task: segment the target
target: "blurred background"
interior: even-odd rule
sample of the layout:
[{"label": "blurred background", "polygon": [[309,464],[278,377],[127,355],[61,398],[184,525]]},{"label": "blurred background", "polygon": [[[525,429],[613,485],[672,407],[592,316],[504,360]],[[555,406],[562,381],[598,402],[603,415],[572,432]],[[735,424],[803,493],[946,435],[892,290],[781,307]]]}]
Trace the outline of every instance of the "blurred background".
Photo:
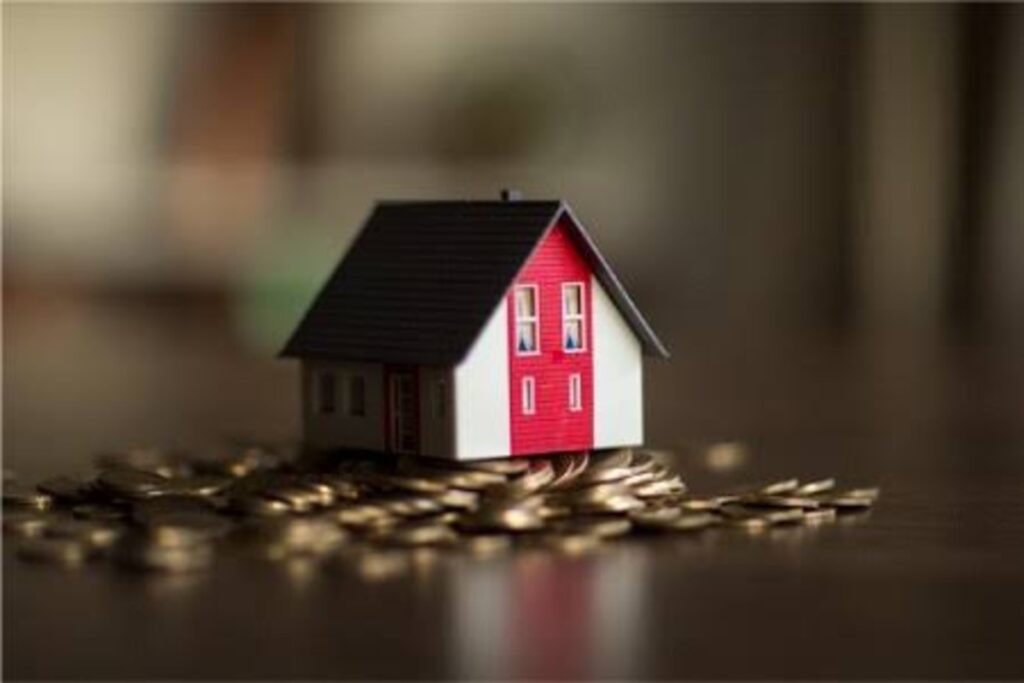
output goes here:
[{"label": "blurred background", "polygon": [[947,435],[947,429],[1022,434],[1024,405],[1024,7],[1012,5],[330,5],[7,3],[3,5],[4,445],[17,467],[42,473],[91,449],[155,440],[190,443],[228,432],[294,439],[299,417],[294,368],[272,357],[377,198],[494,198],[502,187],[519,187],[527,198],[564,198],[573,205],[673,353],[674,361],[649,367],[648,431],[653,442],[813,433]]}]

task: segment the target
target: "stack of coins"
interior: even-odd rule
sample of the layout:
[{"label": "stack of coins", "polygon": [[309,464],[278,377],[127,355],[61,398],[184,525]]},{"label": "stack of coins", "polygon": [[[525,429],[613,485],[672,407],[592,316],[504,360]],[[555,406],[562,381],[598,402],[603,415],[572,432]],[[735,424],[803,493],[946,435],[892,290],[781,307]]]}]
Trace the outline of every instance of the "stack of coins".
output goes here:
[{"label": "stack of coins", "polygon": [[539,457],[458,462],[408,456],[344,452],[326,456],[290,458],[264,447],[246,446],[216,457],[173,454],[147,448],[97,457],[95,474],[88,478],[56,477],[26,488],[5,472],[3,529],[19,542],[19,555],[29,560],[74,566],[104,560],[125,568],[172,572],[194,571],[213,566],[218,548],[233,544],[256,549],[258,557],[330,559],[332,564],[360,566],[367,576],[384,576],[425,561],[424,549],[484,557],[521,548],[579,554],[626,537],[697,533],[712,527],[758,531],[777,526],[820,525],[870,508],[880,495],[877,487],[838,491],[834,478],[806,481],[787,479],[729,494],[695,496],[657,452],[629,449],[568,453]]}]

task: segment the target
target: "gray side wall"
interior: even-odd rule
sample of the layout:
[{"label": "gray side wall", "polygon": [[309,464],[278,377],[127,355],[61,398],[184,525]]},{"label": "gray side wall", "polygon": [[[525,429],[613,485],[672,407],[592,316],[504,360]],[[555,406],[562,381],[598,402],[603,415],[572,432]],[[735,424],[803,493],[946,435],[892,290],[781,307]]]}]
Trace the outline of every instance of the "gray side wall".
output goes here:
[{"label": "gray side wall", "polygon": [[[382,364],[362,363],[345,363],[314,361],[302,361],[302,395],[304,434],[307,445],[318,450],[341,447],[385,450],[383,371]],[[345,377],[354,373],[360,374],[365,377],[366,393],[366,413],[364,417],[347,417],[344,410],[345,390]],[[337,409],[333,414],[325,415],[316,411],[316,389],[315,374],[320,372],[334,372],[336,379]]]},{"label": "gray side wall", "polygon": [[[386,417],[385,368],[379,363],[330,362],[306,360],[301,362],[302,417],[306,445],[315,449],[351,448],[383,451],[387,449],[386,432]],[[417,370],[419,389],[419,429],[421,454],[442,457],[454,457],[453,441],[454,425],[453,380],[451,371],[446,368],[420,366]],[[317,389],[316,374],[329,371],[335,375],[336,395],[336,410],[329,415],[317,412]],[[365,415],[361,417],[348,416],[346,409],[347,394],[346,387],[347,378],[356,374],[363,376],[365,381]],[[443,395],[445,406],[439,410],[436,402]],[[437,390],[438,383],[444,384],[443,393]]]}]

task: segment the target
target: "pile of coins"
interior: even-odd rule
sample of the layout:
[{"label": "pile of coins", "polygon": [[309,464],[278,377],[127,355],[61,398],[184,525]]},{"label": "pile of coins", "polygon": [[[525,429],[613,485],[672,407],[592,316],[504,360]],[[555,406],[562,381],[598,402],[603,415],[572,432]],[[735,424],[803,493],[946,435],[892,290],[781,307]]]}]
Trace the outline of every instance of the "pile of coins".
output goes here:
[{"label": "pile of coins", "polygon": [[840,515],[869,509],[880,495],[877,487],[838,491],[833,478],[807,482],[790,479],[727,495],[697,496],[690,493],[681,478],[653,452],[629,449],[559,454],[551,456],[462,462],[368,453],[339,453],[328,456],[290,458],[264,447],[244,447],[217,458],[198,458],[144,448],[97,457],[95,475],[87,478],[55,477],[30,488],[4,478],[4,534],[19,537],[18,554],[27,560],[76,565],[99,558],[132,569],[179,572],[210,567],[218,548],[236,543],[270,559],[309,557],[336,562],[363,562],[384,573],[408,560],[410,550],[424,547],[484,556],[524,546],[576,554],[629,535],[695,533],[715,526],[757,531],[780,525],[820,525]]}]

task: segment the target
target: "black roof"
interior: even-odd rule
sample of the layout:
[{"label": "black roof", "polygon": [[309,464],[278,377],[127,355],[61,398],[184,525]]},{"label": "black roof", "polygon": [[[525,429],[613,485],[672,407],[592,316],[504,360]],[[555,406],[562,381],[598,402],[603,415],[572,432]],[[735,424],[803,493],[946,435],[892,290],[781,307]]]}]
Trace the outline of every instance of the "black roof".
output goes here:
[{"label": "black roof", "polygon": [[667,353],[585,231],[562,201],[418,201],[378,203],[348,253],[328,279],[283,350],[281,356],[430,364],[455,364],[463,359],[517,274],[549,229],[566,213],[582,253],[642,343],[645,353],[667,357]]}]

